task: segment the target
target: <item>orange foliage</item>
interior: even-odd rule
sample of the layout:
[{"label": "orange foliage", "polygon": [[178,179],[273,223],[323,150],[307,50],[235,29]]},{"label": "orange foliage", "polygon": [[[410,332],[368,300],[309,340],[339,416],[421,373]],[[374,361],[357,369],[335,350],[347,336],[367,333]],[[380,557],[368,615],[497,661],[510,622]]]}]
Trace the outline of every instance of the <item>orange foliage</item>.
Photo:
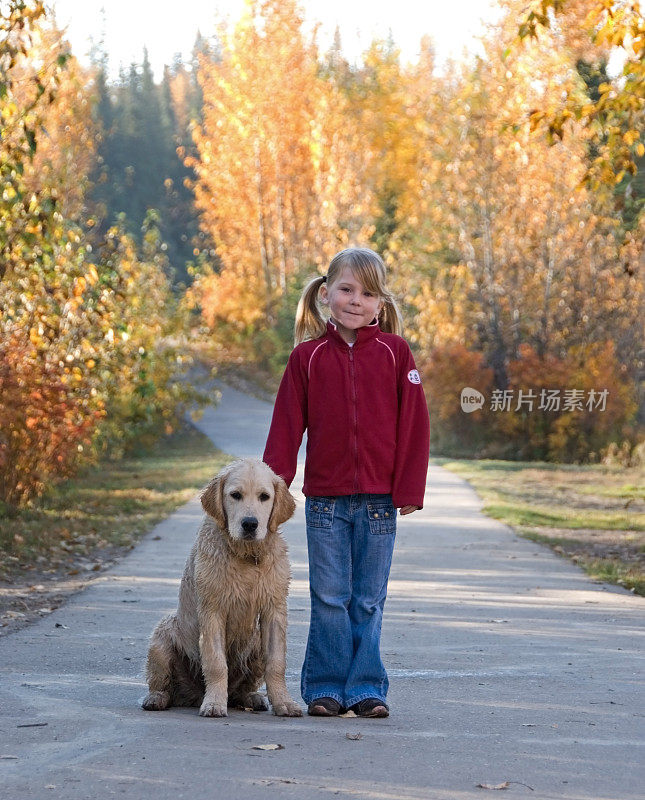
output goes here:
[{"label": "orange foliage", "polygon": [[[639,0],[530,0],[503,0],[515,25],[519,21],[518,35],[526,41],[529,37],[557,50],[569,49],[574,57],[594,62],[607,58],[612,51],[620,51],[623,73],[616,79],[603,82],[598,88],[599,98],[588,97],[572,84],[562,86],[559,99],[555,105],[536,107],[531,115],[533,125],[543,127],[550,141],[563,138],[570,120],[579,120],[598,146],[599,154],[590,164],[584,180],[596,189],[620,183],[627,173],[633,175],[637,172],[636,159],[645,155],[645,144],[641,139],[645,109],[645,18]],[[548,41],[554,35],[555,41]]]},{"label": "orange foliage", "polygon": [[203,123],[192,130],[198,157],[187,157],[185,164],[194,168],[197,178],[193,187],[202,229],[215,242],[222,276],[206,275],[195,280],[192,296],[201,304],[206,320],[270,329],[276,323],[278,307],[284,299],[289,281],[296,273],[316,271],[360,224],[364,190],[355,178],[353,154],[359,145],[348,147],[348,119],[338,112],[343,108],[338,90],[319,76],[316,46],[305,40],[302,15],[294,0],[247,0],[242,17],[233,29],[220,32],[223,46],[219,62],[200,57],[199,82],[204,96]]},{"label": "orange foliage", "polygon": [[596,460],[601,449],[624,435],[623,428],[633,417],[637,407],[634,384],[626,379],[626,366],[620,363],[616,355],[615,342],[609,341],[575,348],[570,355],[571,373],[568,386],[582,389],[586,393],[590,390],[608,390],[605,410],[584,408],[584,410],[565,412],[556,420],[549,438],[549,456],[550,460],[575,461]]},{"label": "orange foliage", "polygon": [[[199,295],[204,320],[211,329],[217,328],[218,323],[224,322],[241,332],[250,329],[264,317],[262,302],[262,289],[256,275],[243,275],[226,269],[219,273],[207,272],[200,278]],[[195,292],[189,292],[189,297],[194,297]],[[241,308],[245,309],[244,314],[239,313]]]},{"label": "orange foliage", "polygon": [[466,387],[474,389],[487,396],[492,388],[493,370],[485,366],[483,354],[470,351],[460,343],[435,348],[422,368],[424,386],[428,398],[431,421],[431,433],[433,449],[457,455],[461,452],[470,454],[480,444],[486,441],[490,415],[486,406],[468,414],[462,411],[460,401],[461,390]]},{"label": "orange foliage", "polygon": [[[574,348],[564,359],[548,354],[542,357],[528,344],[520,345],[518,357],[508,363],[509,387],[512,399],[509,408],[492,410],[493,370],[486,367],[483,355],[469,350],[460,344],[435,348],[422,368],[432,419],[432,444],[436,452],[454,455],[489,456],[569,462],[596,461],[602,449],[623,432],[636,411],[634,386],[625,380],[623,368],[618,361],[613,341]],[[484,407],[467,414],[461,408],[460,399],[461,389],[473,388],[485,395]],[[552,407],[547,404],[550,390],[556,390],[560,404]],[[580,407],[569,407],[574,390]],[[607,394],[604,400],[601,393],[605,390]]]},{"label": "orange foliage", "polygon": [[[617,360],[614,343],[610,341],[573,347],[565,358],[559,358],[549,354],[542,357],[528,344],[520,345],[518,358],[509,362],[509,390],[514,393],[510,410],[494,412],[494,427],[498,435],[516,443],[514,457],[522,459],[541,459],[566,462],[596,461],[600,450],[625,430],[636,410],[634,386],[625,379],[624,369]],[[550,409],[547,404],[550,389],[558,392],[559,404]],[[524,400],[533,397],[533,402],[519,404],[520,390]]]},{"label": "orange foliage", "polygon": [[96,427],[104,412],[88,391],[79,390],[78,382],[64,379],[57,364],[43,357],[33,346],[25,333],[17,331],[0,342],[0,432],[0,497],[8,504],[17,505],[34,495],[41,493],[53,472],[58,478],[72,474],[85,448],[89,446]]},{"label": "orange foliage", "polygon": [[[462,413],[459,402],[459,396],[462,388],[469,387],[485,394],[490,391],[492,384],[492,370],[485,366],[483,354],[467,350],[463,345],[455,344],[437,348],[433,351],[423,371],[425,388],[430,400],[430,405],[433,416],[444,422],[461,418]],[[483,409],[472,413],[471,418],[477,420],[483,416]]]},{"label": "orange foliage", "polygon": [[[544,408],[540,410],[542,391],[546,400],[549,390],[558,390],[561,397],[564,389],[573,388],[571,364],[551,354],[540,357],[534,348],[527,344],[523,344],[518,347],[519,357],[510,361],[508,366],[509,390],[513,392],[513,400],[509,411],[495,411],[495,426],[497,433],[516,443],[516,457],[523,459],[537,459],[548,460],[550,446],[549,439],[561,413]],[[532,405],[524,404],[518,407],[520,389],[524,398],[530,395],[535,397]]]},{"label": "orange foliage", "polygon": [[[84,195],[92,152],[89,102],[79,68],[65,53],[55,31],[42,25],[43,6],[13,1],[10,17],[0,16],[0,50],[0,173],[4,187],[0,199],[0,504],[21,505],[38,495],[52,481],[71,474],[83,458],[95,456],[97,446],[140,438],[163,422],[167,428],[184,391],[171,380],[176,368],[172,348],[163,339],[176,331],[172,318],[174,304],[165,275],[161,244],[152,219],[145,221],[141,259],[132,241],[117,228],[108,232],[107,242],[94,257],[79,220],[87,212]],[[20,44],[11,57],[6,57],[11,40]]]},{"label": "orange foliage", "polygon": [[[42,126],[47,135],[38,136],[38,147],[33,159],[25,171],[25,179],[29,190],[39,192],[45,185],[59,189],[58,209],[66,218],[77,219],[87,212],[86,192],[89,186],[89,176],[96,158],[97,127],[91,116],[92,95],[90,71],[82,67],[72,55],[66,63],[65,69],[61,74],[55,102],[43,109]],[[41,55],[45,62],[51,62],[56,51],[65,45],[56,27],[42,31],[42,42],[32,57],[37,58]]]}]

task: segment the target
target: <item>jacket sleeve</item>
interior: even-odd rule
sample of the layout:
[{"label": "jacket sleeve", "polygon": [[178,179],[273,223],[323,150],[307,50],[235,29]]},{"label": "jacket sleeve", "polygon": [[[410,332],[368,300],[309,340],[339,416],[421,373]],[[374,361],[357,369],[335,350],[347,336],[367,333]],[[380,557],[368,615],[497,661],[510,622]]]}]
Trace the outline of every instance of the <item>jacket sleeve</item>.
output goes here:
[{"label": "jacket sleeve", "polygon": [[297,455],[307,423],[307,374],[301,355],[296,348],[291,354],[281,381],[274,406],[272,419],[262,460],[277,474],[281,476],[289,487],[295,475],[297,467]]},{"label": "jacket sleeve", "polygon": [[423,506],[429,457],[429,415],[427,401],[413,357],[407,342],[403,342],[400,352],[397,371],[399,407],[398,411],[397,434],[392,496],[394,506],[398,508],[407,505]]}]

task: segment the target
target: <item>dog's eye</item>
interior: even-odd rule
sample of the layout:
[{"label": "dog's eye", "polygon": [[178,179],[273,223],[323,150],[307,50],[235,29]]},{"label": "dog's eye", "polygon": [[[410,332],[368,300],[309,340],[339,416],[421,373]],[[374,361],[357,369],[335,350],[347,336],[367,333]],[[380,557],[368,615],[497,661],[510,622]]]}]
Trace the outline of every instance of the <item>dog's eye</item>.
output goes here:
[{"label": "dog's eye", "polygon": [[238,491],[234,491],[230,493],[230,495],[231,497],[236,500],[241,500],[242,498],[242,494]]},{"label": "dog's eye", "polygon": [[270,495],[268,493],[264,492],[262,492],[259,497],[260,500],[264,502],[270,499]]}]

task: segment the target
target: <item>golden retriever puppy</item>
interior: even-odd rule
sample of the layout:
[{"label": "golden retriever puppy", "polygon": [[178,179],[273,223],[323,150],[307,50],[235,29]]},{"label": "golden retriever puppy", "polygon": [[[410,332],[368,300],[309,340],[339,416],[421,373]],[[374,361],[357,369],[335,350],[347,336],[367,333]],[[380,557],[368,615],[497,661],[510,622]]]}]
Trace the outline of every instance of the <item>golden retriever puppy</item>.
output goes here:
[{"label": "golden retriever puppy", "polygon": [[265,681],[268,698],[276,716],[302,716],[301,707],[288,695],[285,680],[287,610],[286,601],[290,579],[287,545],[277,529],[294,514],[295,503],[284,481],[260,460],[242,459],[229,464],[210,482],[201,495],[205,516],[188,559],[180,585],[177,611],[161,620],[152,634],[147,661],[146,676],[149,692],[141,706],[147,710],[162,710],[172,706],[200,706],[200,716],[227,717],[227,706],[267,710],[266,702],[258,690]]}]

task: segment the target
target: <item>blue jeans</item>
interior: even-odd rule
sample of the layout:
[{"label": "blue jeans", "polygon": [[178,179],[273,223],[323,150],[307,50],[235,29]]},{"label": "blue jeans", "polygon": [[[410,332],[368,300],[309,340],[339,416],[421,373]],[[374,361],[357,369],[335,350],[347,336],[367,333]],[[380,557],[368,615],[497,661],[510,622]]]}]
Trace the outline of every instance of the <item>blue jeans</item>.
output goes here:
[{"label": "blue jeans", "polygon": [[346,708],[368,697],[385,701],[389,683],[380,655],[381,624],[395,539],[397,511],[389,494],[355,494],[335,497],[307,497],[305,506],[309,562],[311,616],[307,647],[301,675],[301,694],[307,704],[321,697],[332,697]]}]

